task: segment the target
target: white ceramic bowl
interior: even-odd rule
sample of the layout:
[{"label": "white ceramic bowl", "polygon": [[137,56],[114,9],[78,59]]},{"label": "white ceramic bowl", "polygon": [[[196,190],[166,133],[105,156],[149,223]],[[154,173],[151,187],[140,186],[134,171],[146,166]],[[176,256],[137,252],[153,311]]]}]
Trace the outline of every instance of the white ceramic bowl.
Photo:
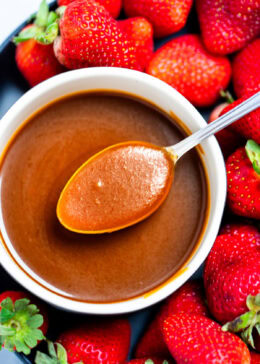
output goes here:
[{"label": "white ceramic bowl", "polygon": [[[212,246],[217,234],[221,220],[225,202],[226,192],[226,175],[223,157],[215,137],[211,137],[201,144],[204,151],[201,157],[206,167],[209,181],[210,193],[209,199],[210,205],[208,221],[198,248],[195,253],[178,274],[157,289],[147,294],[121,302],[100,304],[79,302],[55,293],[53,288],[36,275],[19,257],[7,237],[3,235],[7,248],[0,242],[0,260],[2,265],[9,273],[15,279],[29,291],[52,304],[61,308],[77,312],[99,314],[113,314],[130,312],[147,307],[165,298],[185,283],[204,261]],[[167,113],[173,112],[193,133],[207,124],[199,113],[182,95],[162,81],[143,73],[126,69],[114,68],[89,68],[67,72],[52,78],[34,87],[21,97],[10,109],[2,119],[0,125],[0,155],[2,153],[9,140],[21,123],[37,110],[52,101],[62,96],[83,90],[110,90],[134,94],[148,100]]]}]

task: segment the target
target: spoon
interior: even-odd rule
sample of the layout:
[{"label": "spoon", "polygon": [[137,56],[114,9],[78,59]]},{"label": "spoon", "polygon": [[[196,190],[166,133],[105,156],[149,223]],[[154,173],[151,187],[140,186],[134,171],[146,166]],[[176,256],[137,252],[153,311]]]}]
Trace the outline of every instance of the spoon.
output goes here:
[{"label": "spoon", "polygon": [[78,233],[91,234],[97,234],[116,231],[140,222],[156,211],[166,198],[172,185],[176,163],[184,154],[204,140],[260,106],[260,91],[211,123],[173,146],[161,147],[144,142],[130,141],[113,145],[99,152],[87,160],[73,175],[64,187],[57,204],[57,216],[61,224],[67,229]]}]

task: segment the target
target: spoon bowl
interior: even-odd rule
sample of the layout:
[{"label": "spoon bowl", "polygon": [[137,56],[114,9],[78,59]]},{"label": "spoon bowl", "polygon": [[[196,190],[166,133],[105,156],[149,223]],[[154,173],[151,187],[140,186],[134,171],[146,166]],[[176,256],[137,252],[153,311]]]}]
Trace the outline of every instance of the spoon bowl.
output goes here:
[{"label": "spoon bowl", "polygon": [[62,225],[69,230],[80,233],[89,234],[97,234],[119,230],[135,224],[151,215],[166,199],[172,184],[174,172],[174,164],[170,153],[166,149],[147,143],[135,141],[131,141],[113,145],[101,151],[90,158],[76,171],[67,183],[60,196],[57,206],[57,216]]}]

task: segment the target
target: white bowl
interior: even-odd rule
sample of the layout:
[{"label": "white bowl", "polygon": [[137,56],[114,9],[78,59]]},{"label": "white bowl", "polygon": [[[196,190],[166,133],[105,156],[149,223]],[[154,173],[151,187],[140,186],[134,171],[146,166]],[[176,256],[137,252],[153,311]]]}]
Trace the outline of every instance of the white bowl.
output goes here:
[{"label": "white bowl", "polygon": [[[178,273],[158,288],[146,294],[125,301],[113,303],[93,303],[79,302],[54,292],[53,288],[30,270],[17,254],[8,238],[3,236],[6,246],[1,242],[0,247],[0,260],[2,265],[14,279],[34,294],[53,305],[75,312],[98,314],[114,314],[130,312],[147,307],[167,297],[185,283],[204,261],[210,250],[217,235],[224,207],[226,195],[226,177],[225,166],[221,151],[215,137],[210,137],[201,144],[204,152],[201,156],[207,170],[209,185],[209,213],[207,223],[198,247],[196,251]],[[148,100],[167,113],[173,113],[193,132],[205,126],[206,122],[195,108],[177,91],[163,82],[149,75],[135,71],[119,68],[89,68],[62,73],[34,87],[21,97],[10,109],[2,119],[0,125],[0,155],[3,152],[9,140],[20,125],[37,110],[52,101],[65,95],[84,90],[106,90],[129,93]]]}]

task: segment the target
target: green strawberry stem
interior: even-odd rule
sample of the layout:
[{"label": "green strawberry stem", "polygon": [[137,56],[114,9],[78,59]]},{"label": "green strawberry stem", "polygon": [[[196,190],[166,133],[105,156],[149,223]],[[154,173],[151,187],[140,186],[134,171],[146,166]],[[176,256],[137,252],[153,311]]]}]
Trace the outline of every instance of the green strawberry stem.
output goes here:
[{"label": "green strawberry stem", "polygon": [[44,27],[46,26],[49,13],[49,8],[47,2],[44,0],[41,1],[39,9],[36,15],[35,24],[36,25],[40,27]]},{"label": "green strawberry stem", "polygon": [[247,155],[251,162],[256,173],[260,174],[260,147],[256,142],[252,140],[248,140],[245,147]]},{"label": "green strawberry stem", "polygon": [[221,97],[223,97],[226,101],[226,102],[230,104],[234,102],[234,99],[229,91],[227,91],[221,90],[220,93]]},{"label": "green strawberry stem", "polygon": [[232,321],[225,324],[222,328],[223,331],[228,331],[236,333],[241,333],[241,338],[248,344],[255,348],[253,337],[253,329],[257,330],[257,331],[260,336],[260,294],[254,296],[248,295],[246,303],[249,311],[243,314]]},{"label": "green strawberry stem", "polygon": [[27,355],[30,354],[32,348],[36,347],[38,340],[42,340],[45,338],[42,332],[39,328],[43,323],[43,316],[39,314],[39,310],[36,305],[30,304],[30,300],[25,298],[23,299],[16,300],[15,303],[9,297],[1,302],[0,323],[0,351],[2,346],[3,346],[10,351],[14,351],[21,352]]},{"label": "green strawberry stem", "polygon": [[[48,354],[47,354],[37,351],[35,359],[35,364],[68,364],[67,353],[64,347],[59,343],[55,343],[55,344],[50,341],[47,341],[48,347]],[[81,362],[77,362],[79,363],[74,363],[77,364],[85,364]],[[55,348],[56,345],[56,350]]]},{"label": "green strawberry stem", "polygon": [[13,42],[17,44],[24,42],[30,39],[35,39],[39,43],[45,45],[51,44],[59,34],[59,25],[58,27],[59,16],[56,12],[50,11],[46,0],[42,0],[38,11],[35,17],[35,20],[33,24],[20,32],[18,36],[14,37]]}]

